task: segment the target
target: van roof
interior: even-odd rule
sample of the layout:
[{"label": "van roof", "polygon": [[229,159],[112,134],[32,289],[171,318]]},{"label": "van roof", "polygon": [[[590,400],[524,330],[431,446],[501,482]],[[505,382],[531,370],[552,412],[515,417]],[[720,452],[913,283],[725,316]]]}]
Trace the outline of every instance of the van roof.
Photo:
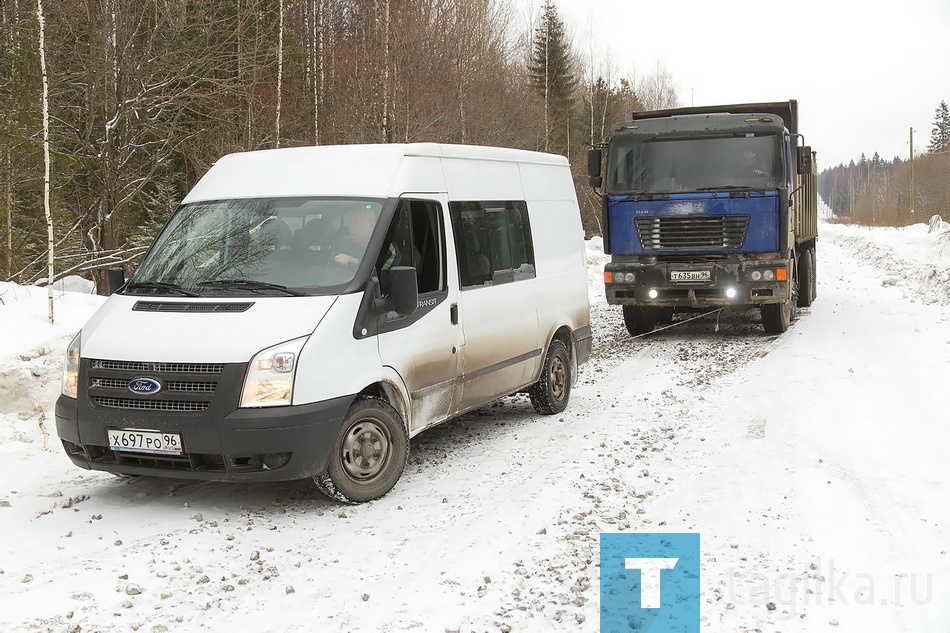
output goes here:
[{"label": "van roof", "polygon": [[[216,162],[185,197],[183,203],[205,200],[265,197],[312,196],[332,195],[370,197],[391,197],[409,191],[445,191],[440,167],[426,167],[426,159],[441,158],[567,166],[569,161],[563,156],[526,150],[481,146],[429,143],[405,144],[364,144],[300,147],[242,152],[225,155]],[[403,166],[407,158],[419,158],[410,166]]]}]

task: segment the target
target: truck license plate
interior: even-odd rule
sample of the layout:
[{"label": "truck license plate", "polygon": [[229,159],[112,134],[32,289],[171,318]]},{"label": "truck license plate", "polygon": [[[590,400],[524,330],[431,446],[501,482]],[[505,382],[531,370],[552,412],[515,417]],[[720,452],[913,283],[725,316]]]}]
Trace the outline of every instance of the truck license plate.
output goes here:
[{"label": "truck license plate", "polygon": [[110,448],[115,451],[126,451],[144,453],[168,455],[179,455],[183,452],[180,434],[129,429],[125,430],[110,429],[107,431]]},{"label": "truck license plate", "polygon": [[711,270],[691,270],[689,271],[670,271],[670,281],[675,282],[703,282],[711,280]]}]

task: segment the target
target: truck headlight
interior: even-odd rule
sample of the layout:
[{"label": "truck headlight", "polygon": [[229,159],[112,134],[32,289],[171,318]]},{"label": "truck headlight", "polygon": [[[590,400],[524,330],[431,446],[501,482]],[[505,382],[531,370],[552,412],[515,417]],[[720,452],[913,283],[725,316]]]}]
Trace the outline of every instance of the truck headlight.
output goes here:
[{"label": "truck headlight", "polygon": [[74,399],[78,397],[79,366],[80,362],[81,331],[74,338],[67,348],[63,371],[62,384],[61,391],[63,395]]},{"label": "truck headlight", "polygon": [[261,351],[251,360],[243,388],[240,407],[250,407],[286,406],[292,404],[295,375],[300,352],[308,337],[302,337]]}]

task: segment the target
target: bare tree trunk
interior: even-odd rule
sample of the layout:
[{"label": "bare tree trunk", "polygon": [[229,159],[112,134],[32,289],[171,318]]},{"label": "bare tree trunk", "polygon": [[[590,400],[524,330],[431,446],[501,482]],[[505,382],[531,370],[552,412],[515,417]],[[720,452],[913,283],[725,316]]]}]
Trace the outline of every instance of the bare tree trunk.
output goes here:
[{"label": "bare tree trunk", "polygon": [[383,135],[383,141],[387,143],[392,142],[392,135],[389,108],[390,103],[390,67],[391,63],[390,28],[390,0],[384,0],[384,15],[383,36],[384,40],[383,79],[382,119]]},{"label": "bare tree trunk", "polygon": [[275,130],[276,138],[275,147],[280,148],[281,119],[281,107],[282,103],[281,99],[282,91],[283,67],[283,44],[284,22],[284,0],[280,0],[279,5],[279,24],[278,47],[278,64],[277,87],[276,121]]},{"label": "bare tree trunk", "polygon": [[54,279],[54,242],[53,225],[50,204],[50,153],[49,130],[49,101],[48,80],[45,49],[45,18],[42,0],[37,0],[37,14],[39,33],[39,55],[42,80],[42,108],[43,130],[44,164],[44,207],[47,229],[48,248],[47,253],[47,276],[49,323],[54,323],[53,283]]},{"label": "bare tree trunk", "polygon": [[544,44],[545,58],[544,89],[544,147],[544,151],[547,153],[550,134],[549,123],[549,100],[550,86],[549,63],[550,53],[549,49],[550,39],[550,33],[546,31],[544,36],[545,40]]},{"label": "bare tree trunk", "polygon": [[6,214],[6,275],[9,279],[13,272],[12,228],[13,208],[15,199],[13,188],[13,167],[10,147],[8,146],[5,153],[7,177],[6,180],[6,201],[7,205]]}]

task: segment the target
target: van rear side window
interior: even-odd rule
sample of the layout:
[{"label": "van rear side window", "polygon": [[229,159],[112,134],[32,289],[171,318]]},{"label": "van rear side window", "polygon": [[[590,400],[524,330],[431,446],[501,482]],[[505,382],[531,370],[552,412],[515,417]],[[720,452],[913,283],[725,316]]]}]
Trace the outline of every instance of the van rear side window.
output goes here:
[{"label": "van rear side window", "polygon": [[521,201],[450,202],[450,212],[458,255],[458,265],[462,289],[513,282],[535,277],[535,259],[526,202]]}]

